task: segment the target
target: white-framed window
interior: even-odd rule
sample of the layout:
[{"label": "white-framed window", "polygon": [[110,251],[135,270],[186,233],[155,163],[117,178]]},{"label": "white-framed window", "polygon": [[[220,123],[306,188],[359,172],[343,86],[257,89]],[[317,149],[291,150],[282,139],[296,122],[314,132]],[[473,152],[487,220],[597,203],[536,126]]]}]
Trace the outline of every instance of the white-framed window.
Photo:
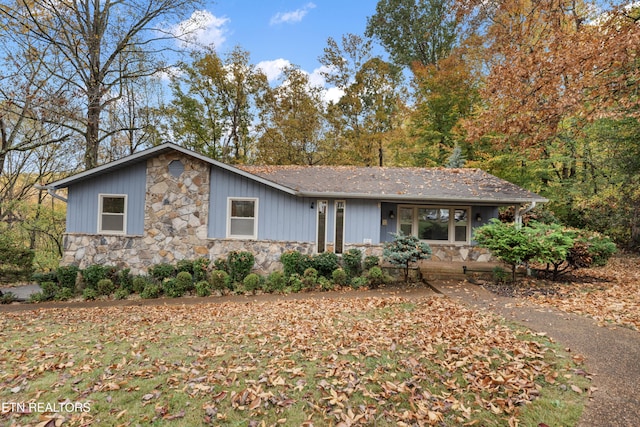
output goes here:
[{"label": "white-framed window", "polygon": [[127,195],[119,194],[99,194],[98,223],[98,232],[104,234],[126,234],[126,222],[127,200]]},{"label": "white-framed window", "polygon": [[413,235],[422,240],[432,243],[466,244],[470,243],[470,207],[430,206],[399,206],[398,211],[398,230],[407,235]]},{"label": "white-framed window", "polygon": [[258,198],[228,198],[227,238],[257,239],[258,205]]},{"label": "white-framed window", "polygon": [[328,200],[319,200],[317,203],[317,237],[317,245],[316,249],[317,253],[321,253],[326,251],[327,221]]}]

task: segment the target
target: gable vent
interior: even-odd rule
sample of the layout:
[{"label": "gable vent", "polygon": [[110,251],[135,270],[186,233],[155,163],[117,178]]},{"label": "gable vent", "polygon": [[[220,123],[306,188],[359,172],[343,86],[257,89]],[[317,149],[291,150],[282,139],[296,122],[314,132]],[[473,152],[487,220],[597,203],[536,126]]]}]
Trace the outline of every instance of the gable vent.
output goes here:
[{"label": "gable vent", "polygon": [[169,163],[168,169],[170,174],[174,177],[178,178],[184,171],[184,166],[180,160],[174,160]]}]

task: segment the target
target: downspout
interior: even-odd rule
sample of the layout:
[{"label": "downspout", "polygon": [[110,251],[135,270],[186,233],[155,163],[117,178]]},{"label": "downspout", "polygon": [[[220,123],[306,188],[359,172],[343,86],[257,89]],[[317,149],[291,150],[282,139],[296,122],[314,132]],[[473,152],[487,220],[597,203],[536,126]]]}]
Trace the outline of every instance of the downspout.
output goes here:
[{"label": "downspout", "polygon": [[532,201],[530,205],[524,209],[519,205],[518,204],[515,210],[515,223],[519,226],[523,225],[522,224],[522,218],[525,214],[529,212],[535,208],[537,203],[536,201]]}]

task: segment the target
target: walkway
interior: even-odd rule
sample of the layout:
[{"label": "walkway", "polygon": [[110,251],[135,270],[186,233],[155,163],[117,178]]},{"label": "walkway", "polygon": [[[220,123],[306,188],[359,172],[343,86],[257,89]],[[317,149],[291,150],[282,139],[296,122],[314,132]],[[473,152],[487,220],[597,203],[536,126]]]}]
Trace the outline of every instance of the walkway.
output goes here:
[{"label": "walkway", "polygon": [[593,320],[586,317],[564,313],[558,310],[527,303],[522,300],[497,296],[481,287],[467,282],[451,281],[435,281],[430,285],[446,296],[460,301],[471,307],[496,313],[509,320],[515,321],[534,331],[545,333],[573,354],[579,354],[585,357],[585,365],[592,378],[592,385],[598,388],[586,408],[578,427],[635,427],[640,425],[640,332],[620,327],[601,327]]}]

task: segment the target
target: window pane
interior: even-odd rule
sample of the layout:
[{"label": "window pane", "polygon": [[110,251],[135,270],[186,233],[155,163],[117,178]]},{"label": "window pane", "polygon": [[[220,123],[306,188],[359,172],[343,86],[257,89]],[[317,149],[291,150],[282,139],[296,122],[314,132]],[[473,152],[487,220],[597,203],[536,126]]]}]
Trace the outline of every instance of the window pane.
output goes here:
[{"label": "window pane", "polygon": [[418,208],[418,237],[423,240],[448,240],[449,222],[449,213],[447,209],[440,209]]},{"label": "window pane", "polygon": [[325,251],[326,221],[326,215],[328,203],[327,201],[318,201],[318,219],[317,242],[317,250],[320,254]]},{"label": "window pane", "polygon": [[414,208],[399,208],[398,214],[399,212],[400,231],[405,235],[409,236],[413,234],[413,214]]},{"label": "window pane", "polygon": [[124,201],[124,197],[102,197],[102,213],[124,213],[124,207],[125,203]]},{"label": "window pane", "polygon": [[237,217],[254,218],[254,207],[255,203],[251,200],[233,200],[231,203],[231,217]]},{"label": "window pane", "polygon": [[461,209],[455,209],[455,242],[463,242],[467,241],[467,237],[468,219],[467,210]]},{"label": "window pane", "polygon": [[124,215],[113,215],[104,214],[102,217],[102,231],[124,231]]},{"label": "window pane", "polygon": [[344,219],[345,203],[342,201],[337,201],[336,204],[335,232],[335,246],[334,250],[337,255],[343,253],[344,241]]},{"label": "window pane", "polygon": [[230,231],[231,235],[238,236],[254,236],[254,218],[247,219],[233,218],[230,221]]}]

